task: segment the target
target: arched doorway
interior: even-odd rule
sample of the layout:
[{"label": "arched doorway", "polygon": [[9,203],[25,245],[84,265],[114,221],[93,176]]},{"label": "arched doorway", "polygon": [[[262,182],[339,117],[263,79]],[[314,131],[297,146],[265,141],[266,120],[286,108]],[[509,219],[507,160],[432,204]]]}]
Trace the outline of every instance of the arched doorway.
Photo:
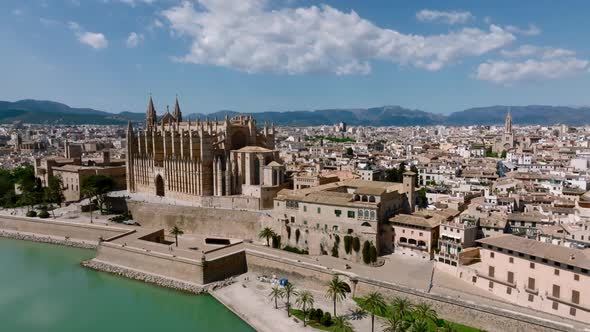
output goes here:
[{"label": "arched doorway", "polygon": [[157,175],[155,180],[156,190],[156,195],[161,197],[165,196],[165,188],[164,181],[161,175]]}]

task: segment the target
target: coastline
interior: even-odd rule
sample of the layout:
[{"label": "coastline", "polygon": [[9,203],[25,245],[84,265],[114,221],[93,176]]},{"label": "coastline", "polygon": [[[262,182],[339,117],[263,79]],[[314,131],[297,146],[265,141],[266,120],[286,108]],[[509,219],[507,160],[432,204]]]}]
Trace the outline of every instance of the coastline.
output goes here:
[{"label": "coastline", "polygon": [[0,229],[0,237],[4,238],[49,244],[65,246],[86,249],[91,249],[96,250],[98,246],[98,242],[94,241],[90,241],[80,240],[56,236],[44,235],[37,234],[33,233],[14,231],[9,231]]}]

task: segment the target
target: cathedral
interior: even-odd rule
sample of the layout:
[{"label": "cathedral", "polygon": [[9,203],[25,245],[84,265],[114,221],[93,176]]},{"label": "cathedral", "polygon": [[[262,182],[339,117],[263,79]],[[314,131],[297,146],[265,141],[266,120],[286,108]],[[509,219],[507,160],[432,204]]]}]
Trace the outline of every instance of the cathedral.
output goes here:
[{"label": "cathedral", "polygon": [[151,96],[148,102],[145,127],[135,132],[130,122],[127,129],[127,188],[130,193],[139,193],[188,201],[197,206],[226,208],[259,209],[272,207],[272,201],[278,191],[283,188],[285,170],[279,159],[279,152],[274,148],[275,128],[266,124],[262,129],[257,128],[256,122],[251,116],[239,115],[230,119],[226,116],[223,121],[184,121],[177,98],[172,113],[167,110],[163,116],[158,118]]}]

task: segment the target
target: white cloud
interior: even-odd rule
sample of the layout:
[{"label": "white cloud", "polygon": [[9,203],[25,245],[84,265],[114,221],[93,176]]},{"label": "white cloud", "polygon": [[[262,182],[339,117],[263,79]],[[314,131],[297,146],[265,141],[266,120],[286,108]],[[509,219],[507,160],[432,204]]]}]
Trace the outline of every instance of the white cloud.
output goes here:
[{"label": "white cloud", "polygon": [[522,45],[516,49],[512,50],[505,50],[499,51],[502,55],[509,58],[513,58],[531,56],[539,57],[543,59],[551,59],[570,56],[574,56],[576,53],[575,51],[566,49],[549,47],[541,47],[533,45],[525,44],[527,45]]},{"label": "white cloud", "polygon": [[95,49],[102,49],[108,47],[108,41],[104,34],[100,33],[90,32],[84,31],[78,23],[74,22],[69,22],[68,27],[74,32],[80,43],[87,45]]},{"label": "white cloud", "polygon": [[428,22],[440,22],[444,23],[451,24],[465,23],[473,19],[474,17],[470,12],[466,11],[441,11],[425,9],[417,13],[416,17],[419,21]]},{"label": "white cloud", "polygon": [[133,7],[139,3],[150,4],[154,3],[157,0],[117,0],[125,4],[129,5]]},{"label": "white cloud", "polygon": [[488,31],[475,28],[467,28],[441,35],[427,36],[404,34],[394,30],[381,28],[362,18],[354,11],[345,13],[327,5],[267,10],[265,0],[199,0],[199,7],[188,0],[161,13],[168,20],[173,34],[192,38],[192,46],[189,53],[174,59],[185,63],[208,64],[236,69],[247,72],[269,72],[295,74],[314,72],[326,72],[341,75],[370,73],[372,60],[387,61],[402,65],[410,65],[431,70],[437,70],[449,64],[470,56],[479,56],[506,46],[515,40],[514,35],[500,27],[491,24]]},{"label": "white cloud", "polygon": [[131,32],[128,37],[126,41],[126,46],[129,48],[134,48],[138,46],[144,39],[144,38],[143,34],[139,34],[135,32]]},{"label": "white cloud", "polygon": [[519,81],[552,80],[570,77],[586,72],[590,69],[590,62],[572,57],[561,57],[563,58],[543,59],[529,59],[521,62],[513,61],[490,61],[480,64],[477,71],[477,79],[490,81],[496,83],[501,83],[508,84],[512,82]]},{"label": "white cloud", "polygon": [[165,25],[158,19],[154,19],[153,23],[152,21],[152,26],[156,28],[161,28]]},{"label": "white cloud", "polygon": [[535,25],[533,24],[529,24],[528,29],[522,29],[515,26],[511,26],[511,25],[505,27],[506,30],[510,32],[515,34],[519,34],[527,36],[531,36],[538,35],[541,33],[541,29]]}]

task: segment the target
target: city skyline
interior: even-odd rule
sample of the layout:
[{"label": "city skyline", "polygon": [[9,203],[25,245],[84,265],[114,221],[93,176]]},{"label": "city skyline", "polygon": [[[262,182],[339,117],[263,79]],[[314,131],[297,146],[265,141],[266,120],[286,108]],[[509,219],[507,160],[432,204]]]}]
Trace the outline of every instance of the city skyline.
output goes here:
[{"label": "city skyline", "polygon": [[227,109],[242,112],[306,110],[328,108],[350,108],[395,105],[446,114],[472,107],[501,104],[518,105],[540,104],[584,106],[590,104],[583,87],[590,83],[588,47],[581,42],[584,2],[579,2],[566,8],[547,2],[523,2],[515,9],[507,2],[495,2],[494,6],[460,1],[447,3],[425,2],[404,6],[397,2],[375,1],[364,3],[349,1],[240,1],[239,6],[229,1],[118,0],[86,2],[68,0],[57,2],[29,1],[7,1],[1,5],[3,20],[0,24],[0,35],[5,43],[4,60],[0,67],[12,80],[2,82],[0,99],[13,101],[27,98],[55,100],[77,107],[91,107],[111,112],[143,112],[150,91],[160,114],[178,93],[186,113],[207,113]]}]

